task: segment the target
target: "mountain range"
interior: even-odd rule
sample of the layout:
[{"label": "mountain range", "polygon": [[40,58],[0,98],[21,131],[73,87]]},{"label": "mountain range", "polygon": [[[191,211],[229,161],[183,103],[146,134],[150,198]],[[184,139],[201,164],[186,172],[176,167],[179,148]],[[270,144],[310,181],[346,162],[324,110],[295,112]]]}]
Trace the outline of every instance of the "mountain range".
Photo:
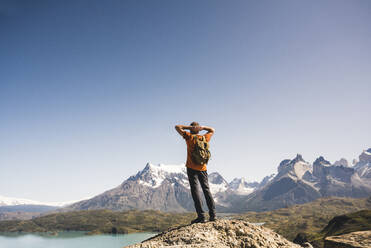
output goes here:
[{"label": "mountain range", "polygon": [[[285,159],[277,166],[277,173],[267,176],[260,182],[255,181],[251,182],[243,178],[236,178],[228,183],[218,172],[209,173],[209,184],[216,203],[217,211],[226,212],[266,211],[303,203],[309,202],[321,197],[333,196],[348,197],[366,197],[371,195],[371,148],[362,152],[358,160],[354,160],[351,166],[344,158],[332,164],[320,155],[312,164],[304,160],[300,153],[294,159]],[[76,202],[44,204],[34,201],[0,197],[0,205],[14,205],[27,204],[60,206],[60,211],[96,209],[127,210],[136,209],[140,210],[151,209],[172,212],[194,211],[193,201],[189,189],[189,185],[185,165],[168,165],[147,163],[144,169],[124,181],[116,187],[91,198]]]},{"label": "mountain range", "polygon": [[66,206],[77,201],[58,202],[42,202],[28,199],[18,198],[8,197],[4,196],[0,196],[0,207],[5,206],[25,205],[35,205],[46,206],[61,207]]},{"label": "mountain range", "polygon": [[[193,210],[193,203],[189,189],[189,184],[185,164],[175,165],[165,165],[163,164],[155,165],[148,162],[144,169],[126,180],[120,185],[113,189],[107,191],[88,200],[77,202],[67,207],[66,209],[80,210],[85,209],[110,209],[114,210],[147,209],[153,209],[165,211],[180,212]],[[241,195],[245,195],[249,194],[268,180],[260,182],[249,182],[242,178],[235,179],[229,184],[218,172],[214,172],[209,175],[209,185],[216,202],[220,206],[225,205],[224,199],[226,194]]]},{"label": "mountain range", "polygon": [[351,167],[344,163],[336,163],[332,164],[321,156],[316,159],[313,164],[306,162],[299,153],[293,160],[286,159],[282,161],[277,168],[278,174],[264,187],[256,190],[249,195],[231,202],[231,206],[238,206],[233,208],[233,211],[241,212],[248,211],[264,211],[287,207],[291,205],[309,202],[321,197],[337,196],[340,197],[355,197],[353,198],[367,197],[371,195],[371,182],[370,178],[371,162],[371,149],[363,151],[355,165]]},{"label": "mountain range", "polygon": [[[309,202],[321,197],[333,196],[350,197],[366,197],[371,195],[371,148],[362,152],[358,161],[354,161],[354,166],[350,166],[346,160],[342,159],[332,164],[321,156],[315,160],[313,164],[307,163],[299,153],[294,159],[285,159],[278,165],[277,173],[266,177],[260,182],[249,182],[242,178],[236,178],[228,183],[218,172],[209,173],[209,184],[216,203],[217,211],[228,212],[263,211]],[[140,209],[152,209],[177,212],[194,210],[185,167],[184,165],[154,165],[148,162],[143,170],[130,177],[117,187],[96,196],[90,199],[74,203],[64,208],[64,210],[105,209],[119,210]]]}]

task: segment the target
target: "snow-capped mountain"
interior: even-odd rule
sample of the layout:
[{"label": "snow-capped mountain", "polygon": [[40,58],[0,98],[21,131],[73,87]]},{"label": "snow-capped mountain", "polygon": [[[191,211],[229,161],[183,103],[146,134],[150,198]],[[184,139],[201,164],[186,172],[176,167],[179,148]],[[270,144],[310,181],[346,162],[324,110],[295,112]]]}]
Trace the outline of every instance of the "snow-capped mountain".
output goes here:
[{"label": "snow-capped mountain", "polygon": [[192,209],[191,200],[191,196],[187,186],[188,182],[184,165],[162,165],[164,164],[154,165],[148,162],[144,169],[138,172],[137,174],[130,177],[118,186],[94,197],[88,200],[77,202],[64,209],[66,210],[97,209],[128,210],[135,209],[153,209],[165,211],[184,211]]},{"label": "snow-capped mountain", "polygon": [[[79,202],[71,205],[68,209],[87,209],[106,208],[115,210],[138,209],[156,209],[166,211],[181,211],[188,210],[192,211],[194,208],[189,188],[189,184],[185,164],[175,165],[169,165],[161,164],[155,165],[148,162],[143,170],[139,171],[137,174],[130,177],[117,187],[101,194],[88,200]],[[229,184],[218,172],[212,172],[208,177],[210,189],[218,206],[223,208],[229,204],[225,202],[226,195],[248,194],[254,191],[253,185],[258,185],[258,183],[248,184],[243,184],[239,188],[234,184]],[[239,179],[235,179],[235,182]]]},{"label": "snow-capped mountain", "polygon": [[[175,165],[167,165],[161,164],[155,165],[148,162],[143,170],[137,173],[134,177],[130,177],[129,180],[133,180],[138,182],[140,184],[150,187],[154,189],[160,187],[164,180],[170,180],[172,185],[177,183],[185,187],[189,187],[189,184],[185,164]],[[208,178],[210,189],[213,195],[214,194],[228,190],[228,183],[218,172],[214,172],[210,174],[209,173]]]},{"label": "snow-capped mountain", "polygon": [[248,182],[245,178],[241,177],[243,178],[236,178],[231,181],[228,186],[230,187],[228,188],[236,193],[236,194],[247,195],[253,192],[259,185],[259,183],[257,182]]},{"label": "snow-capped mountain", "polygon": [[186,172],[186,167],[183,165],[163,165],[165,164],[154,165],[150,163],[147,163],[144,169],[140,171],[134,176],[130,177],[129,180],[133,180],[138,182],[138,183],[149,187],[154,189],[160,187],[162,183],[170,178],[175,180],[184,186],[188,186],[188,180]]},{"label": "snow-capped mountain", "polygon": [[277,168],[278,174],[264,186],[259,188],[242,200],[238,199],[239,202],[232,203],[233,206],[242,206],[234,211],[245,211],[250,210],[259,211],[270,210],[289,206],[290,205],[308,202],[320,197],[334,196],[349,197],[368,197],[371,193],[371,181],[369,176],[371,176],[371,148],[360,154],[360,161],[353,167],[348,167],[343,160],[341,163],[332,164],[321,156],[314,161],[313,165],[305,161],[299,153],[294,159],[287,159],[282,161]]},{"label": "snow-capped mountain", "polygon": [[208,177],[209,186],[212,193],[214,195],[220,192],[225,192],[228,188],[228,183],[219,173],[215,172],[209,174]]},{"label": "snow-capped mountain", "polygon": [[0,196],[0,206],[6,206],[25,205],[39,205],[50,206],[61,207],[69,205],[77,201],[59,202],[42,202],[33,200],[18,198],[14,198],[10,197]]}]

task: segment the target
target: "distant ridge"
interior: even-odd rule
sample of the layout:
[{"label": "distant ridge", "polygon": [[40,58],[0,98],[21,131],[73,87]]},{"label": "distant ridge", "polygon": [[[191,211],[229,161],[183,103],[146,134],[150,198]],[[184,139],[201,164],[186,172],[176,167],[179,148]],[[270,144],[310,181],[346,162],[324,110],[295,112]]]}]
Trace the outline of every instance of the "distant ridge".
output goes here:
[{"label": "distant ridge", "polygon": [[42,202],[28,199],[18,198],[8,197],[4,196],[0,196],[0,206],[7,206],[26,205],[38,205],[60,207],[65,206],[74,202],[76,202],[76,201],[56,202]]}]

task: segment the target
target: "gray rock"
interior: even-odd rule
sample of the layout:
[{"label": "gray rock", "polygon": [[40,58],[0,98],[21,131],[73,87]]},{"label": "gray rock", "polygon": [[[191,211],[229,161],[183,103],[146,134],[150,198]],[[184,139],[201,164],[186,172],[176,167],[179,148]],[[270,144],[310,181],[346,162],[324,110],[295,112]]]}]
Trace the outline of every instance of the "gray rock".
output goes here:
[{"label": "gray rock", "polygon": [[348,162],[345,158],[341,158],[341,159],[335,162],[334,161],[334,165],[339,166],[349,167],[349,163]]},{"label": "gray rock", "polygon": [[277,248],[281,247],[292,248],[300,248],[300,246],[288,241],[276,233],[269,229],[261,226],[254,225],[245,221],[239,220],[229,220],[221,219],[214,222],[200,223],[176,228],[162,233],[139,244],[128,246],[126,248],[139,248],[162,247],[201,247],[228,248],[240,247],[271,248]]}]

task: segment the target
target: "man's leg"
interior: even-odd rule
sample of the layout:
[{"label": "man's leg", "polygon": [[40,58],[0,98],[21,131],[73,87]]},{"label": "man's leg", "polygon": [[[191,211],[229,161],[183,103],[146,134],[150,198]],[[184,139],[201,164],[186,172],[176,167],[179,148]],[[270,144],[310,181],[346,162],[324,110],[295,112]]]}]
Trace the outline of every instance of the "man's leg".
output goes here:
[{"label": "man's leg", "polygon": [[187,173],[190,185],[191,192],[195,207],[198,217],[198,218],[203,219],[205,218],[201,203],[200,193],[197,186],[198,186],[198,175],[197,177],[198,171],[192,170],[194,169],[187,168]]},{"label": "man's leg", "polygon": [[198,173],[198,178],[202,188],[203,192],[205,196],[206,202],[209,209],[210,220],[211,219],[215,219],[215,203],[212,196],[209,185],[208,180],[208,176],[207,171],[200,171],[199,175]]}]

